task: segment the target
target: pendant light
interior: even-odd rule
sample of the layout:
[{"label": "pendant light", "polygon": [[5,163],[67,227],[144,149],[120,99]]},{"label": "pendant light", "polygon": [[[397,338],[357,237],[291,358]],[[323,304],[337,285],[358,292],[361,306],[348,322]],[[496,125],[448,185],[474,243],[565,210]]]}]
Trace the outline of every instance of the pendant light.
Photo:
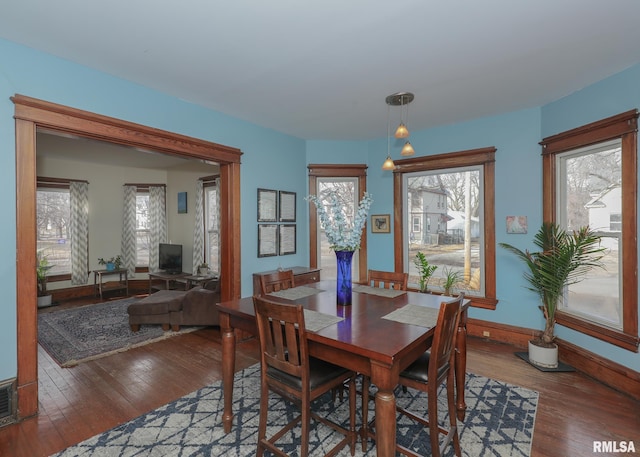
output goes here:
[{"label": "pendant light", "polygon": [[[400,106],[400,123],[394,133],[394,137],[400,139],[409,138],[409,132],[406,126],[408,119],[408,105],[414,100],[414,94],[407,92],[399,92],[388,96],[387,96],[385,100],[388,107],[387,114],[387,129],[388,151],[387,157],[382,167],[383,170],[393,170],[395,166],[390,153],[390,143],[391,139],[390,128],[390,106]],[[410,142],[407,139],[401,151],[401,156],[412,156],[415,152]]]}]

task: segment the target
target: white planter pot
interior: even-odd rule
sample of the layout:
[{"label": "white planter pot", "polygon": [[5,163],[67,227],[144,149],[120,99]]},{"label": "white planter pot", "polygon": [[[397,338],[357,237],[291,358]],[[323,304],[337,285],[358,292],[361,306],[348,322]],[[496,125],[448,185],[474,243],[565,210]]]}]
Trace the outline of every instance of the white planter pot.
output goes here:
[{"label": "white planter pot", "polygon": [[557,368],[558,364],[558,348],[555,344],[553,348],[547,348],[538,346],[533,344],[530,341],[528,344],[529,353],[528,354],[530,363],[546,368]]},{"label": "white planter pot", "polygon": [[37,299],[38,299],[37,304],[38,308],[41,308],[51,306],[52,302],[52,295],[47,295],[43,296],[38,296]]}]

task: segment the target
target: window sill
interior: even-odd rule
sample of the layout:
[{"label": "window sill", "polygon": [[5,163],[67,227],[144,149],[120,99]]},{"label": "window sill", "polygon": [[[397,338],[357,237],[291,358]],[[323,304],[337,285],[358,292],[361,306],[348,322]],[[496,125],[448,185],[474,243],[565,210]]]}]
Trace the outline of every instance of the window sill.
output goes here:
[{"label": "window sill", "polygon": [[582,320],[576,317],[565,313],[556,312],[556,324],[564,326],[622,348],[637,353],[638,351],[639,340],[638,335],[632,335]]}]

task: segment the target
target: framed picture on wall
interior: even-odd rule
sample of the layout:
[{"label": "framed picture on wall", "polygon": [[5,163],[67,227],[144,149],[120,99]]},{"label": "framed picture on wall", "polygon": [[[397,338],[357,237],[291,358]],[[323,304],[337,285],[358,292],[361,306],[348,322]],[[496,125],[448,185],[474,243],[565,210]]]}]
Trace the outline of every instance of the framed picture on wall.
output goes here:
[{"label": "framed picture on wall", "polygon": [[296,253],[296,224],[283,224],[279,226],[279,255],[287,255]]},{"label": "framed picture on wall", "polygon": [[279,191],[279,222],[296,222],[296,192]]},{"label": "framed picture on wall", "polygon": [[390,233],[390,214],[385,214],[381,215],[371,215],[371,229],[372,233]]},{"label": "framed picture on wall", "polygon": [[257,191],[257,203],[258,207],[257,218],[258,222],[277,222],[277,196],[278,192],[276,190],[264,189],[259,188]]},{"label": "framed picture on wall", "polygon": [[278,256],[278,226],[275,224],[258,224],[258,257]]}]

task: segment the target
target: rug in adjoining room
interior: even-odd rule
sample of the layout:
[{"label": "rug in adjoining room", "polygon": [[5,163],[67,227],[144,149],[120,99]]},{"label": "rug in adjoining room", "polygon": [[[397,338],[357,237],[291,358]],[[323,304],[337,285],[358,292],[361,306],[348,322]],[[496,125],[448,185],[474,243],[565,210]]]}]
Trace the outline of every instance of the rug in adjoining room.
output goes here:
[{"label": "rug in adjoining room", "polygon": [[127,306],[140,299],[132,298],[124,299],[43,313],[38,314],[38,342],[55,361],[62,367],[69,367],[84,361],[106,356],[118,352],[178,334],[171,331],[164,332],[160,325],[142,325],[138,332],[131,331],[128,321]]},{"label": "rug in adjoining room", "polygon": [[[136,456],[205,456],[209,457],[230,456],[244,457],[256,454],[257,431],[259,416],[259,363],[236,374],[234,382],[234,424],[231,433],[225,434],[222,427],[223,397],[221,382],[215,383],[137,418],[58,453],[55,457],[106,456],[113,457]],[[468,407],[465,420],[460,423],[460,438],[463,455],[469,457],[529,457],[538,399],[538,392],[472,374],[467,374],[465,390]],[[424,428],[405,418],[399,418],[397,433],[398,442],[416,450],[423,455],[431,455],[428,435]],[[323,455],[341,436],[323,424],[311,430],[309,456]],[[348,424],[348,401],[333,403],[329,392],[312,405],[342,424]],[[269,418],[271,423],[279,425],[291,419],[297,410],[272,393],[270,397]],[[426,403],[426,396],[411,389],[407,392],[397,389],[397,404],[418,408]],[[283,437],[284,450],[290,455],[298,455],[299,431],[296,427],[296,434]],[[375,444],[371,443],[364,454],[358,441],[355,456],[376,456]],[[440,411],[446,411],[445,396],[441,393]],[[348,446],[339,455],[350,456]],[[453,456],[453,450],[450,446],[444,456]],[[444,412],[440,421],[449,420]]]}]

